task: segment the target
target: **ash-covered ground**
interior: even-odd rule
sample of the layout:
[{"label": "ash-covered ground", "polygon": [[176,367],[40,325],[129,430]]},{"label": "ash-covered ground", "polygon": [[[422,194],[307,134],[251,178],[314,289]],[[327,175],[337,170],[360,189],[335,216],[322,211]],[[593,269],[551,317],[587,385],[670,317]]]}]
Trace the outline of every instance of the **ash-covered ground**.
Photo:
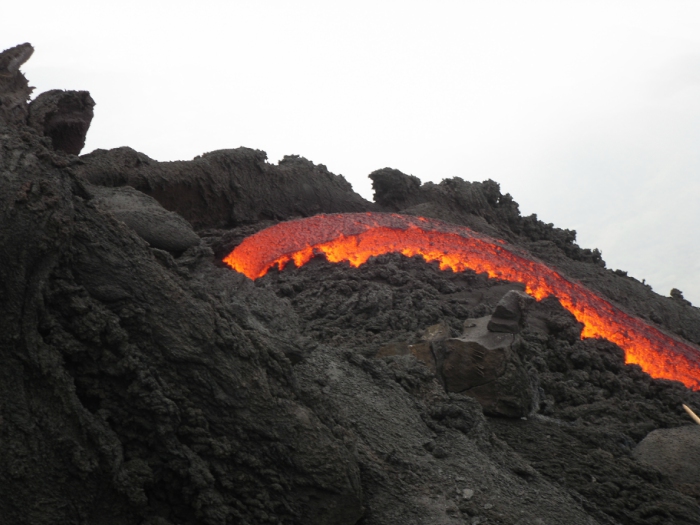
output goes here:
[{"label": "ash-covered ground", "polygon": [[[623,350],[606,340],[580,340],[581,326],[553,297],[525,307],[507,350],[509,375],[498,376],[498,392],[449,391],[446,368],[421,358],[416,349],[436,351],[494,314],[506,294],[524,287],[468,272],[441,271],[436,265],[394,254],[377,257],[358,269],[317,258],[299,269],[292,265],[253,281],[223,265],[222,258],[247,236],[277,222],[321,213],[387,211],[438,218],[506,240],[601,294],[622,309],[694,344],[700,344],[700,312],[677,293],[664,298],[622,272],[607,270],[599,252],[577,247],[574,233],[519,214],[517,203],[493,181],[467,182],[457,178],[429,185],[389,168],[372,173],[376,202],[362,200],[344,179],[300,157],[287,157],[277,165],[267,164],[264,153],[243,148],[209,153],[188,162],[160,163],[128,148],[79,155],[92,115],[93,100],[84,92],[49,91],[28,105],[29,88],[19,68],[32,52],[26,45],[0,53],[0,353],[0,522],[23,524],[364,524],[700,524],[700,430],[683,411],[682,403],[700,409],[700,395],[675,382],[652,379],[637,366],[624,364]],[[489,396],[519,398],[517,407],[488,404]]]}]

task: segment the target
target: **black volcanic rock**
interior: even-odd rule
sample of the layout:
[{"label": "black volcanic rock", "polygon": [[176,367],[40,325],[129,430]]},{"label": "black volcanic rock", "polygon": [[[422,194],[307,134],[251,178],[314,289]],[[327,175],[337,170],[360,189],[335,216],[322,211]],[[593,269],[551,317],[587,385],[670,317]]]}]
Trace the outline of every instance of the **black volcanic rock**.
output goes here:
[{"label": "black volcanic rock", "polygon": [[492,316],[465,320],[463,333],[460,337],[445,340],[439,351],[438,361],[440,365],[439,373],[447,391],[462,393],[478,400],[486,414],[510,417],[523,417],[529,415],[534,407],[534,397],[528,375],[517,354],[520,341],[518,337],[512,333],[492,332],[490,328]]},{"label": "black volcanic rock", "polygon": [[88,189],[94,197],[93,202],[97,208],[108,213],[131,228],[142,238],[153,247],[170,252],[181,252],[200,243],[200,239],[188,222],[176,213],[167,211],[154,199],[128,186],[114,188],[93,186]]},{"label": "black volcanic rock", "polygon": [[41,134],[50,138],[54,149],[70,154],[78,155],[84,146],[87,133],[94,114],[93,109],[95,104],[88,91],[74,91],[50,90],[50,91],[42,93],[29,104],[29,115],[28,124]]},{"label": "black volcanic rock", "polygon": [[424,202],[420,195],[421,180],[414,176],[404,174],[398,170],[390,168],[386,168],[372,172],[369,177],[372,181],[375,202],[383,207],[393,211],[397,211]]},{"label": "black volcanic rock", "polygon": [[700,497],[700,472],[697,467],[700,462],[700,426],[694,424],[670,429],[658,429],[653,431],[641,441],[633,451],[633,457],[642,463],[646,464],[662,472],[670,478],[676,487],[683,492],[692,496]]},{"label": "black volcanic rock", "polygon": [[25,43],[6,50],[0,53],[0,126],[4,124],[12,126],[26,123],[28,112],[28,101],[33,88],[29,87],[27,80],[19,69],[31,56],[34,50],[30,44]]},{"label": "black volcanic rock", "polygon": [[[1,225],[0,242],[3,252],[0,321],[2,433],[0,451],[0,514],[7,523],[139,522],[162,518],[159,523],[223,523],[232,519],[258,523],[266,514],[303,523],[355,523],[361,514],[361,491],[356,459],[315,415],[297,401],[291,365],[269,334],[248,332],[236,321],[247,312],[222,297],[214,301],[207,282],[217,283],[218,292],[230,297],[251,286],[231,272],[211,266],[196,278],[183,276],[174,259],[161,257],[112,218],[96,209],[80,179],[39,159],[47,155],[40,143],[13,138],[3,140],[3,149],[26,158],[20,170],[13,167],[9,154],[0,165]],[[189,260],[195,265],[207,259],[206,252],[194,252]]]},{"label": "black volcanic rock", "polygon": [[[244,148],[211,153],[187,162],[159,163],[126,147],[77,157],[54,147],[52,141],[27,123],[28,85],[18,68],[32,52],[28,44],[0,55],[0,360],[0,522],[13,524],[108,523],[115,525],[334,524],[361,525],[499,523],[699,524],[699,500],[680,491],[669,476],[634,459],[632,451],[652,430],[688,425],[682,404],[700,407],[700,395],[675,382],[652,379],[637,366],[625,364],[622,349],[605,340],[580,339],[581,325],[552,297],[522,311],[517,356],[531,390],[533,411],[522,419],[487,417],[476,399],[444,390],[432,367],[423,363],[434,343],[459,333],[465,319],[490,316],[506,293],[524,287],[471,272],[454,273],[396,253],[374,258],[358,268],[314,258],[306,266],[271,272],[254,282],[222,265],[219,256],[249,234],[277,221],[316,213],[394,208],[404,212],[426,211],[509,240],[595,290],[631,313],[656,318],[660,327],[700,342],[700,312],[685,302],[656,295],[645,284],[607,270],[573,243],[572,234],[519,216],[517,205],[492,182],[469,183],[456,178],[431,187],[389,172],[378,205],[357,197],[345,180],[300,157],[288,157],[274,167],[265,162],[265,153]],[[137,191],[155,198],[177,224],[186,219],[201,238],[170,252],[149,244],[114,213],[121,195],[133,197],[141,209],[162,210]],[[402,355],[376,355],[390,343],[410,350]],[[441,326],[434,341],[426,329]],[[185,226],[181,236],[196,235]]]},{"label": "black volcanic rock", "polygon": [[518,205],[509,194],[502,194],[498,183],[491,180],[480,182],[469,182],[457,177],[443,180],[439,185],[429,182],[421,185],[417,178],[392,169],[385,168],[370,174],[375,192],[375,201],[389,211],[432,217],[467,226],[475,230],[513,242],[524,240],[532,242],[545,241],[550,242],[572,259],[605,266],[599,250],[582,249],[575,244],[576,232],[557,228],[538,220],[536,215],[521,217]]},{"label": "black volcanic rock", "polygon": [[165,208],[181,215],[196,228],[224,228],[264,220],[283,220],[323,213],[368,211],[375,206],[355,193],[343,177],[330,173],[325,167],[296,156],[285,157],[277,166],[266,163],[266,152],[244,148],[207,153],[190,161],[158,162],[125,146],[111,151],[97,150],[81,158],[82,164],[75,170],[93,184],[112,187],[128,185],[153,197]]},{"label": "black volcanic rock", "polygon": [[535,301],[533,297],[517,290],[512,290],[504,295],[498,303],[488,324],[488,330],[496,332],[515,333],[519,333],[521,328],[520,323],[523,312]]}]

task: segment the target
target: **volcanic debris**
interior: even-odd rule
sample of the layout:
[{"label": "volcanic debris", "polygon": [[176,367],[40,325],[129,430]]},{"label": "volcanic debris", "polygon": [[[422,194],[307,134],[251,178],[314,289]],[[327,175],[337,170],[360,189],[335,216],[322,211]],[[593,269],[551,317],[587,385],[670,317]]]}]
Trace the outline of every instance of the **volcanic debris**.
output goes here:
[{"label": "volcanic debris", "polygon": [[695,344],[700,343],[700,311],[683,300],[659,296],[644,284],[606,269],[599,252],[577,247],[574,233],[519,214],[517,203],[493,181],[469,182],[457,178],[430,185],[389,168],[373,173],[377,202],[367,202],[341,177],[298,156],[273,166],[263,152],[242,148],[209,153],[187,162],[161,163],[126,147],[79,156],[92,111],[92,100],[86,92],[51,92],[29,104],[31,89],[19,68],[34,51],[27,43],[0,53],[0,385],[0,522],[22,524],[93,523],[161,525],[288,524],[636,524],[700,524],[696,472],[698,433],[681,406],[700,407],[700,395],[675,382],[653,379],[636,365],[626,365],[623,350],[605,339],[581,339],[581,325],[553,296],[534,303],[522,295],[522,285],[488,278],[484,273],[444,271],[420,259],[385,253],[356,268],[315,258],[299,269],[291,265],[253,281],[220,262],[245,237],[277,222],[324,213],[380,211],[434,217],[502,239],[587,285],[624,310]]}]

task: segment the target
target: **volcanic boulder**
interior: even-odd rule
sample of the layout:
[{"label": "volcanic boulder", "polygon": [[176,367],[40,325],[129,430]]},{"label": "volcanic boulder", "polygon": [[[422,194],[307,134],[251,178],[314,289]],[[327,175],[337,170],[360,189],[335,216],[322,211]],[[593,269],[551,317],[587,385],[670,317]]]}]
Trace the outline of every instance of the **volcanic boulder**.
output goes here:
[{"label": "volcanic boulder", "polygon": [[411,355],[426,366],[434,375],[438,374],[434,345],[438,345],[447,338],[450,337],[450,328],[444,321],[435,325],[429,326],[423,333],[420,342],[414,344],[410,344],[403,342],[394,342],[381,346],[374,357],[380,358],[382,357]]},{"label": "volcanic boulder", "polygon": [[527,294],[516,290],[511,290],[500,299],[492,316],[487,326],[488,330],[493,332],[516,333],[520,332],[520,323],[522,315],[529,305],[534,303],[535,299]]},{"label": "volcanic boulder", "polygon": [[517,354],[518,337],[512,334],[493,332],[488,329],[492,317],[484,317],[477,319],[467,319],[464,324],[464,332],[462,336],[445,340],[436,353],[441,378],[447,391],[463,393],[477,399],[487,414],[499,415],[511,417],[522,417],[528,415],[533,408],[533,395],[528,375]]},{"label": "volcanic boulder", "polygon": [[700,497],[700,425],[689,425],[675,428],[654,430],[641,441],[633,451],[633,457],[642,463],[655,468],[670,478],[678,490],[695,497]]},{"label": "volcanic boulder", "polygon": [[373,171],[369,176],[372,181],[375,202],[389,209],[396,211],[424,202],[420,195],[421,180],[416,177],[411,175],[407,175],[398,170],[390,168]]},{"label": "volcanic boulder", "polygon": [[[464,323],[464,334],[457,338],[450,338],[450,327],[444,322],[428,327],[417,344],[394,342],[381,346],[375,357],[382,357],[411,355],[424,364],[438,377],[447,392],[461,393],[474,398],[480,403],[485,413],[510,417],[523,417],[532,412],[534,396],[528,375],[517,354],[517,347],[521,342],[514,333],[493,332],[488,327],[495,322],[491,316],[474,319],[467,319]],[[511,304],[518,296],[509,291],[505,304]]]}]

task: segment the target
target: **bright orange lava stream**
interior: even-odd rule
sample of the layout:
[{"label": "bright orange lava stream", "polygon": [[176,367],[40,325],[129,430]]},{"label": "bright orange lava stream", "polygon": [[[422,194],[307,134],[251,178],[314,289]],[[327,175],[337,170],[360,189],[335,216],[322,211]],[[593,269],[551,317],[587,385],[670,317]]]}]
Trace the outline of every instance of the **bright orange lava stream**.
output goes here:
[{"label": "bright orange lava stream", "polygon": [[700,349],[671,336],[624,312],[582,285],[568,280],[549,267],[501,241],[477,233],[467,228],[425,218],[379,213],[322,215],[281,223],[248,237],[225,258],[224,262],[253,280],[261,277],[276,264],[281,270],[292,260],[299,268],[318,254],[324,254],[329,262],[347,261],[355,268],[366,262],[370,257],[388,253],[401,253],[406,256],[421,255],[427,262],[438,261],[442,270],[486,272],[490,277],[525,284],[527,293],[539,300],[552,295],[584,325],[582,337],[601,337],[616,343],[625,351],[626,362],[638,364],[653,377],[680,381],[693,390],[700,390]]}]

